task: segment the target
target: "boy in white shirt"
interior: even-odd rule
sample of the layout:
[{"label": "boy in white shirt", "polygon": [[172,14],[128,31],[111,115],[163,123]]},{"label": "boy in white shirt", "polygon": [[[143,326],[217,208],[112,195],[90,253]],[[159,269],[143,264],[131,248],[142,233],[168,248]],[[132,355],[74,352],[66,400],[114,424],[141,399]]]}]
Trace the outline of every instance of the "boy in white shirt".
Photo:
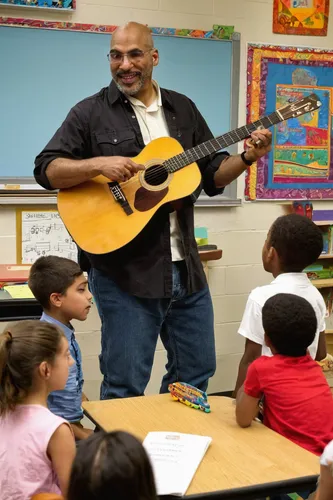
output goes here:
[{"label": "boy in white shirt", "polygon": [[235,397],[245,380],[248,366],[261,355],[272,356],[271,350],[266,345],[264,339],[264,332],[262,324],[262,308],[268,298],[279,293],[295,294],[307,300],[313,306],[317,319],[317,329],[315,339],[308,349],[312,358],[320,361],[326,357],[325,325],[326,305],[320,292],[313,286],[306,273],[302,272],[306,267],[314,263],[322,252],[323,246],[322,234],[319,228],[308,218],[297,214],[289,214],[278,218],[273,224],[270,229],[262,251],[262,258],[264,269],[272,274],[275,279],[268,285],[255,288],[251,293],[248,299],[241,324],[237,332],[246,338],[244,354],[240,362],[238,376],[234,393]]}]

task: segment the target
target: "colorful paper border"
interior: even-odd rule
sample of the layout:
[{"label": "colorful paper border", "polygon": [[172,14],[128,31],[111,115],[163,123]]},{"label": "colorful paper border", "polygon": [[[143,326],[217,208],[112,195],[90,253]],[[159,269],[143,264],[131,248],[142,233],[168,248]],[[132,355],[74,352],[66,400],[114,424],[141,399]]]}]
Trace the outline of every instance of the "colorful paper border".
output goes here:
[{"label": "colorful paper border", "polygon": [[[63,30],[85,32],[112,34],[116,30],[117,26],[113,25],[100,25],[81,23],[77,23],[62,21],[50,21],[37,19],[4,17],[0,17],[0,25],[12,27],[22,27],[40,29],[44,29]],[[208,31],[194,29],[153,27],[149,27],[154,35],[173,36],[191,38],[200,38],[222,40],[231,40],[234,31],[233,26],[214,25],[212,30]]]},{"label": "colorful paper border", "polygon": [[306,27],[288,27],[284,26],[278,21],[279,13],[279,0],[274,0],[273,7],[273,33],[289,35],[317,36],[327,36],[328,23],[329,11],[329,0],[325,0],[324,24],[323,28],[317,28],[313,29]]},{"label": "colorful paper border", "polygon": [[[317,49],[309,49],[305,48],[256,44],[248,44],[247,61],[247,97],[246,101],[247,115],[247,123],[255,121],[264,114],[266,102],[266,72],[268,63],[273,61],[282,64],[304,64],[305,61],[308,66],[316,66],[320,65],[324,66],[333,67],[333,50]],[[268,173],[268,161],[267,157],[263,157],[250,167],[247,172],[245,181],[245,200],[252,200],[305,199],[333,199],[333,189],[329,188],[319,189],[276,189],[269,189],[265,187]]]},{"label": "colorful paper border", "polygon": [[74,13],[76,10],[76,0],[72,0],[72,7],[58,7],[50,6],[52,7],[35,5],[31,4],[32,5],[26,4],[18,4],[6,3],[0,0],[0,7],[9,8],[27,9],[32,10],[45,11],[50,13],[51,12],[66,12],[70,14]]}]

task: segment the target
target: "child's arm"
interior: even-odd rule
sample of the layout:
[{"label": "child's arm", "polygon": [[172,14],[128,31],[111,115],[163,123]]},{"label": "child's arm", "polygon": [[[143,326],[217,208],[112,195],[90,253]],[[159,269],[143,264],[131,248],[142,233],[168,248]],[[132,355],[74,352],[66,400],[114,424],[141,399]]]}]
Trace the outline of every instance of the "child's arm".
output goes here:
[{"label": "child's arm", "polygon": [[66,496],[68,487],[72,465],[76,454],[76,448],[74,439],[70,427],[64,423],[58,427],[52,436],[48,444],[47,453],[52,463],[53,468],[58,478],[61,491],[64,496]]},{"label": "child's arm", "polygon": [[245,381],[247,371],[250,364],[261,355],[262,350],[262,346],[264,343],[264,332],[262,324],[262,308],[256,299],[256,293],[255,289],[250,295],[247,301],[240,326],[237,332],[246,339],[244,353],[239,365],[238,377],[233,395],[235,398],[238,391]]},{"label": "child's arm", "polygon": [[79,422],[75,422],[77,423],[70,423],[72,429],[76,440],[82,440],[88,438],[93,432],[93,430],[83,427],[81,423]]},{"label": "child's arm", "polygon": [[256,359],[261,355],[262,350],[262,346],[258,344],[247,338],[245,344],[245,350],[240,362],[238,371],[238,375],[235,388],[234,390],[233,397],[236,397],[239,389],[244,384],[249,365]]},{"label": "child's arm", "polygon": [[323,332],[320,332],[319,337],[317,351],[315,360],[317,361],[321,361],[325,359],[327,355],[326,338],[325,331],[321,331]]},{"label": "child's arm", "polygon": [[[93,430],[89,429],[86,428],[82,426],[81,422],[77,422],[73,423],[74,422],[70,423],[71,426],[76,440],[81,440],[85,439],[90,436],[93,432]],[[82,402],[87,401],[89,401],[86,395],[82,391]]]},{"label": "child's arm", "polygon": [[325,332],[326,328],[326,315],[327,311],[326,304],[322,296],[320,295],[321,306],[320,310],[321,312],[320,314],[321,318],[318,323],[318,328],[320,332],[318,342],[317,351],[315,359],[317,361],[321,361],[325,359],[327,355],[326,338]]},{"label": "child's arm", "polygon": [[252,422],[256,417],[258,413],[259,409],[259,404],[260,398],[256,398],[245,394],[244,390],[244,386],[242,385],[237,394],[236,403],[236,420],[239,426],[244,428],[250,426]]},{"label": "child's arm", "polygon": [[315,496],[316,500],[332,500],[333,496],[333,480],[332,469],[331,471],[332,466],[329,466],[321,465],[320,474],[319,487],[319,491],[316,497]]},{"label": "child's arm", "polygon": [[261,358],[252,363],[249,367],[244,385],[239,390],[237,394],[236,405],[236,422],[242,427],[249,427],[259,411],[259,402],[263,394],[257,369],[259,366],[263,358]]},{"label": "child's arm", "polygon": [[331,441],[326,447],[320,459],[321,468],[320,471],[319,488],[317,492],[316,500],[332,500],[333,496],[333,441]]}]

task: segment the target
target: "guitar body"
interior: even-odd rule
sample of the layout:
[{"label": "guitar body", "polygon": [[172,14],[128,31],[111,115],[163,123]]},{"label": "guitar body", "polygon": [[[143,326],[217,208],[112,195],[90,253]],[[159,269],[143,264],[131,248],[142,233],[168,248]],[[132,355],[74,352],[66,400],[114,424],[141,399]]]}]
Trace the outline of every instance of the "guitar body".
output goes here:
[{"label": "guitar body", "polygon": [[183,148],[177,140],[168,137],[157,139],[148,144],[137,157],[131,159],[135,162],[145,166],[146,170],[137,174],[129,180],[119,185],[133,213],[127,214],[123,207],[115,198],[109,186],[110,180],[103,176],[99,176],[89,181],[68,189],[62,189],[58,194],[58,207],[59,213],[67,229],[80,248],[92,254],[103,254],[117,250],[131,241],[139,234],[159,208],[164,204],[187,196],[193,193],[200,183],[201,179],[201,174],[196,162],[172,173],[167,172],[160,165],[165,161],[183,152]]}]

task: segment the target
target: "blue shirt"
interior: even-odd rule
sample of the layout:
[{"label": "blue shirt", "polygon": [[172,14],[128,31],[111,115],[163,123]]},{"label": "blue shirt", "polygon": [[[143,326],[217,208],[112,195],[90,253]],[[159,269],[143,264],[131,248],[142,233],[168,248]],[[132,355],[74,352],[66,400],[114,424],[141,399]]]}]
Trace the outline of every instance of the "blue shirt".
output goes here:
[{"label": "blue shirt", "polygon": [[69,368],[69,374],[65,389],[52,392],[48,398],[48,407],[51,412],[73,423],[78,422],[83,418],[82,401],[83,378],[82,365],[82,358],[80,348],[75,338],[74,329],[70,326],[64,324],[49,316],[44,312],[40,320],[55,324],[62,329],[69,343],[69,351],[75,363]]}]

